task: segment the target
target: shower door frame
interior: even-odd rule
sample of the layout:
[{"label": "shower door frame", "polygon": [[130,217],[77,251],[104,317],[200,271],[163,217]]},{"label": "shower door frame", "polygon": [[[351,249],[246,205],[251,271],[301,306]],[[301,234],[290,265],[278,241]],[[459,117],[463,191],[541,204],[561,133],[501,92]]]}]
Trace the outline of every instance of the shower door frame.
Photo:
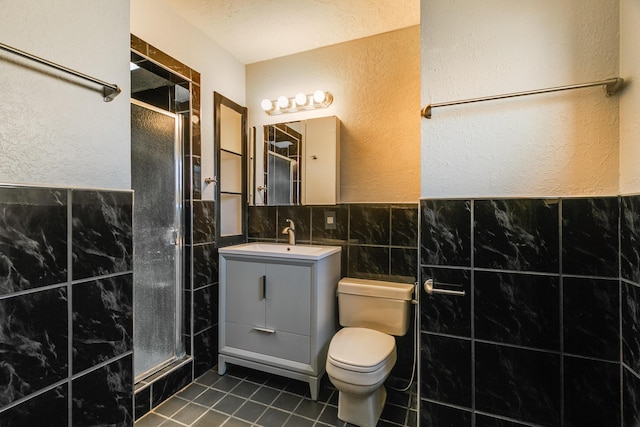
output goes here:
[{"label": "shower door frame", "polygon": [[[130,103],[149,110],[171,117],[175,119],[174,138],[175,206],[174,214],[175,262],[176,266],[175,273],[175,305],[174,328],[174,356],[141,373],[134,372],[134,384],[152,375],[180,359],[186,355],[185,346],[182,335],[183,330],[184,308],[183,296],[185,272],[185,254],[184,233],[185,229],[184,210],[184,188],[183,171],[184,161],[183,157],[185,143],[184,138],[184,116],[179,113],[173,113],[144,102],[131,98]],[[133,319],[135,329],[136,312],[134,310]],[[133,290],[135,303],[136,288],[134,285]],[[134,284],[136,272],[134,262]],[[135,211],[135,192],[134,194],[134,213]],[[136,340],[134,335],[134,351]]]}]

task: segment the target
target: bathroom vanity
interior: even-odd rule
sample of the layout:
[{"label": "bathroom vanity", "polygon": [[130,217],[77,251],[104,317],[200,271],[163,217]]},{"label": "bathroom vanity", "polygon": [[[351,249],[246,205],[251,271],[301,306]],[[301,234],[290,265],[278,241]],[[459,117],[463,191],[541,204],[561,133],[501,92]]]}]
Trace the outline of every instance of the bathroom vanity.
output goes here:
[{"label": "bathroom vanity", "polygon": [[329,343],[336,330],[336,288],[340,277],[341,247],[328,246],[272,244],[266,243],[249,243],[219,249],[220,259],[219,355],[218,372],[224,375],[228,363],[239,365],[308,382],[312,399],[317,401],[321,377],[324,373],[327,353]]}]

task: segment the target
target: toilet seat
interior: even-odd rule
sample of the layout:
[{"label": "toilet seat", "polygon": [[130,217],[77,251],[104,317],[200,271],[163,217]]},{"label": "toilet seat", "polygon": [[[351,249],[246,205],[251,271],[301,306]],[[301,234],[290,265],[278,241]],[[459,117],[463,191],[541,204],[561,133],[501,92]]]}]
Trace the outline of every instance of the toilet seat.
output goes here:
[{"label": "toilet seat", "polygon": [[327,372],[335,378],[347,383],[357,385],[372,385],[384,380],[388,376],[396,361],[395,339],[391,336],[371,329],[352,327],[348,327],[340,330],[332,339],[329,348],[327,362]]},{"label": "toilet seat", "polygon": [[364,373],[376,371],[389,362],[395,352],[395,339],[391,336],[375,330],[365,328],[351,327],[347,327],[342,329],[336,333],[331,342],[329,347],[328,356],[334,366],[352,371]]}]

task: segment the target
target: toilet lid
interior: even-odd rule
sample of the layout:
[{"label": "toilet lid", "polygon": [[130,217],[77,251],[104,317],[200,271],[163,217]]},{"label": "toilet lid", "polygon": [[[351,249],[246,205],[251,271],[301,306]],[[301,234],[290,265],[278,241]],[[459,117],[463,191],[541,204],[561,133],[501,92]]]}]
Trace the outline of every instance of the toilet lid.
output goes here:
[{"label": "toilet lid", "polygon": [[352,327],[348,327],[340,330],[333,338],[330,343],[328,354],[331,363],[342,368],[362,372],[368,372],[376,370],[394,355],[395,347],[395,339],[390,335],[371,329]]}]

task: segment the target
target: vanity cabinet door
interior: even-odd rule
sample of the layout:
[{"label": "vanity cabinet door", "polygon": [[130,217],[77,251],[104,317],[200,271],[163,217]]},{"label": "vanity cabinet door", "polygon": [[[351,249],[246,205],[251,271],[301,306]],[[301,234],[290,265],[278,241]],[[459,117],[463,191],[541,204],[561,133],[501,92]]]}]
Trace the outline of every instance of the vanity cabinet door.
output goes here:
[{"label": "vanity cabinet door", "polygon": [[262,282],[265,275],[265,265],[262,263],[255,263],[230,259],[226,261],[227,274],[226,287],[226,321],[260,327],[264,327],[265,323],[265,302],[263,294],[263,287]]},{"label": "vanity cabinet door", "polygon": [[266,269],[266,327],[281,332],[287,332],[307,336],[311,335],[311,313],[312,309],[311,292],[311,267],[293,265],[267,264]]}]

